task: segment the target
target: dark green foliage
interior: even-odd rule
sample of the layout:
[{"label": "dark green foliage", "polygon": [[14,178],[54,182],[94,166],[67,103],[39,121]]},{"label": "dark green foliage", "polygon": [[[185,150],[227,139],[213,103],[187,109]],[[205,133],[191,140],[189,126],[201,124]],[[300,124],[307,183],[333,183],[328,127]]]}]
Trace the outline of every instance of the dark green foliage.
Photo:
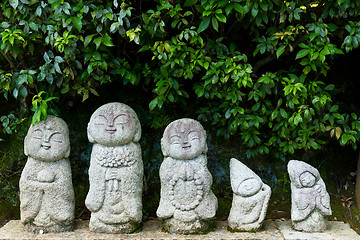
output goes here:
[{"label": "dark green foliage", "polygon": [[311,1],[256,1],[244,0],[222,1],[213,0],[103,1],[57,1],[53,0],[43,1],[14,0],[2,2],[0,20],[0,64],[0,91],[3,101],[12,102],[1,119],[4,133],[12,133],[20,123],[34,111],[33,123],[45,118],[48,113],[60,114],[58,107],[66,101],[84,101],[92,95],[98,96],[101,85],[111,85],[117,82],[134,85],[145,92],[143,103],[152,111],[148,125],[154,128],[165,127],[176,115],[171,112],[193,106],[191,116],[208,123],[218,135],[228,138],[232,135],[239,135],[248,148],[247,157],[270,152],[283,159],[286,154],[292,154],[299,149],[318,149],[331,137],[337,138],[341,145],[351,144],[355,147],[360,135],[360,123],[357,111],[353,113],[339,107],[332,97],[333,91],[338,87],[325,80],[333,59],[358,47],[360,42],[360,2],[355,0]]}]

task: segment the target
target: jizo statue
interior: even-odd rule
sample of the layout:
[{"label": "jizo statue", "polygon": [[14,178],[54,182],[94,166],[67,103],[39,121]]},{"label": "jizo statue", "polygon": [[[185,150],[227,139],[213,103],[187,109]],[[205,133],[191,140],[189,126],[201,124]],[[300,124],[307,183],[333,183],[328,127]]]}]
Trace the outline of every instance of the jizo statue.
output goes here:
[{"label": "jizo statue", "polygon": [[90,188],[85,202],[86,206],[91,212],[90,225],[89,223],[90,230],[94,232],[117,233],[130,233],[134,231],[141,222],[142,216],[143,164],[141,154],[141,148],[139,142],[141,135],[141,127],[137,116],[133,109],[122,103],[115,102],[106,104],[98,108],[92,115],[88,125],[88,138],[90,142],[94,143],[91,155],[89,173]]},{"label": "jizo statue", "polygon": [[30,127],[24,142],[24,151],[28,159],[20,178],[20,199],[21,221],[25,226],[27,230],[34,232],[54,232],[71,231],[73,227],[75,202],[70,163],[68,158],[70,153],[69,131],[67,125],[62,119],[52,116],[48,116],[46,120],[42,121]]},{"label": "jizo statue", "polygon": [[209,220],[214,217],[218,206],[217,199],[211,190],[212,181],[212,177],[207,167],[207,156],[206,134],[200,123],[192,119],[185,118],[174,121],[166,127],[161,143],[164,160],[160,167],[161,193],[160,203],[157,212],[158,217],[164,220],[165,230],[178,233],[200,233],[206,231],[209,226]]}]

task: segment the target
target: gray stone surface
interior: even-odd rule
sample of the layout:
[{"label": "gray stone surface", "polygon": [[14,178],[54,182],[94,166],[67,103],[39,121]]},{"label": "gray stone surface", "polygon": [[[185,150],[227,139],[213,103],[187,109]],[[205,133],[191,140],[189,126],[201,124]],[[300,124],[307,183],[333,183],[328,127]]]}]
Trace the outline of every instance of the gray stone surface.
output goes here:
[{"label": "gray stone surface", "polygon": [[88,137],[90,142],[94,143],[91,155],[89,173],[90,188],[85,201],[86,207],[91,211],[90,226],[90,230],[95,232],[116,233],[129,233],[134,231],[138,226],[142,218],[142,200],[143,178],[143,164],[141,154],[141,148],[139,142],[141,135],[141,127],[137,116],[133,109],[126,105],[121,103],[108,103],[98,108],[92,115],[88,125]]},{"label": "gray stone surface", "polygon": [[12,220],[0,229],[0,239],[75,239],[79,240],[84,239],[143,239],[241,239],[253,239],[276,240],[296,240],[294,239],[303,240],[355,240],[360,239],[360,236],[346,224],[341,222],[330,221],[328,231],[321,233],[309,233],[299,232],[292,229],[290,221],[280,221],[264,220],[262,230],[255,232],[229,232],[227,229],[227,221],[215,221],[216,228],[212,231],[203,235],[186,235],[171,233],[167,233],[160,231],[162,224],[160,220],[151,220],[144,222],[142,229],[135,233],[131,234],[107,234],[90,232],[88,227],[89,221],[75,221],[75,228],[73,232],[52,233],[44,234],[36,234],[25,231],[24,227],[19,220]]},{"label": "gray stone surface", "polygon": [[330,205],[330,197],[326,190],[326,186],[317,169],[304,162],[296,160],[290,160],[288,164],[288,170],[291,182],[291,196],[292,200],[291,211],[291,216],[293,228],[300,231],[309,232],[324,232],[327,228],[327,216],[331,215],[332,213]]},{"label": "gray stone surface", "polygon": [[255,233],[243,232],[234,232],[234,233],[227,231],[227,221],[215,221],[216,228],[215,230],[203,235],[185,235],[173,233],[161,232],[162,223],[158,220],[152,220],[144,222],[142,229],[135,233],[129,234],[109,234],[89,232],[88,221],[76,221],[74,232],[66,232],[54,234],[55,233],[47,234],[34,234],[25,231],[19,221],[13,220],[8,223],[2,228],[0,228],[0,239],[75,239],[80,240],[85,239],[87,240],[92,239],[96,240],[101,239],[240,239],[255,239],[278,240],[284,239],[276,227],[274,222],[265,220],[261,231]]},{"label": "gray stone surface", "polygon": [[297,231],[293,229],[291,225],[292,225],[290,221],[275,221],[276,225],[286,240],[360,240],[360,236],[346,224],[344,222],[336,221],[329,221],[327,230],[323,232],[317,232],[313,233]]},{"label": "gray stone surface", "polygon": [[159,206],[157,210],[157,216],[164,220],[164,226],[167,231],[178,233],[200,233],[205,231],[209,226],[209,220],[214,217],[218,206],[217,199],[211,190],[212,181],[212,177],[207,167],[207,156],[206,133],[201,124],[195,120],[186,118],[174,121],[167,126],[161,140],[161,145],[164,158],[160,168],[161,192],[161,196]]},{"label": "gray stone surface", "polygon": [[262,223],[265,217],[271,193],[271,190],[269,186],[263,183],[259,176],[257,175],[245,165],[233,157],[230,161],[230,176],[232,189],[234,193],[232,205],[228,219],[229,227],[234,230],[248,231],[260,229],[262,225]]},{"label": "gray stone surface", "polygon": [[46,120],[42,121],[37,124],[30,127],[24,142],[24,150],[25,154],[28,158],[27,162],[22,172],[19,185],[20,189],[20,203],[21,220],[28,231],[37,232],[53,232],[70,231],[73,227],[75,202],[70,163],[68,159],[70,151],[69,131],[67,125],[62,119],[52,116],[48,116]]}]

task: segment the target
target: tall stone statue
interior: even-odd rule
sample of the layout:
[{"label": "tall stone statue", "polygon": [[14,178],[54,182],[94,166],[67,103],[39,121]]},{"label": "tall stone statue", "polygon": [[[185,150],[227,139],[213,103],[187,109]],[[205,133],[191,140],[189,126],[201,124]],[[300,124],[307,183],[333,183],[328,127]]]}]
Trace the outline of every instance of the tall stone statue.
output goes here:
[{"label": "tall stone statue", "polygon": [[212,177],[207,167],[207,156],[206,133],[201,124],[193,119],[184,118],[174,121],[167,126],[161,140],[161,145],[164,158],[160,168],[161,190],[160,204],[157,210],[157,216],[164,220],[165,230],[177,233],[201,233],[205,231],[209,228],[209,220],[215,216],[218,205],[217,199],[211,190],[212,181]]},{"label": "tall stone statue", "polygon": [[24,152],[28,159],[20,177],[20,203],[21,221],[28,231],[37,232],[54,232],[71,231],[73,228],[75,204],[70,162],[68,158],[70,153],[69,131],[66,123],[60,118],[53,116],[48,116],[46,120],[42,121],[30,127],[24,142]]},{"label": "tall stone statue", "polygon": [[230,174],[232,190],[234,191],[232,205],[228,219],[228,224],[231,229],[241,231],[259,230],[265,217],[271,193],[271,190],[269,186],[263,183],[259,176],[257,175],[245,165],[233,157],[230,161]]},{"label": "tall stone statue", "polygon": [[85,201],[86,206],[91,212],[91,216],[89,226],[91,231],[95,232],[116,233],[130,233],[134,231],[141,222],[142,216],[143,164],[141,154],[141,148],[139,142],[141,135],[141,126],[137,116],[133,109],[122,103],[115,102],[106,104],[98,108],[92,115],[88,125],[88,138],[90,142],[94,143],[92,150],[90,163],[89,174],[90,188]]},{"label": "tall stone statue", "polygon": [[326,230],[327,226],[327,216],[331,215],[332,213],[330,205],[330,197],[326,190],[326,187],[317,169],[304,162],[296,160],[290,160],[287,167],[291,182],[291,194],[292,198],[291,211],[291,216],[293,228],[296,230],[308,232],[321,232]]}]

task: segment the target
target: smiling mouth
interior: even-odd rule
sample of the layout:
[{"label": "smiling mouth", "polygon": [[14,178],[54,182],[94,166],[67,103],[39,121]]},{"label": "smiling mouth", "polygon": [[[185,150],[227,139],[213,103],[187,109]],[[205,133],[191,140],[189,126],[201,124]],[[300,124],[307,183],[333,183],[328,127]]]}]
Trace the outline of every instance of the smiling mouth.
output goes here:
[{"label": "smiling mouth", "polygon": [[105,131],[111,134],[115,133],[116,131],[116,129],[106,129]]},{"label": "smiling mouth", "polygon": [[192,146],[185,146],[181,147],[184,149],[188,149]]},{"label": "smiling mouth", "polygon": [[43,148],[46,150],[50,149],[51,146],[46,145],[42,145],[42,149]]}]

